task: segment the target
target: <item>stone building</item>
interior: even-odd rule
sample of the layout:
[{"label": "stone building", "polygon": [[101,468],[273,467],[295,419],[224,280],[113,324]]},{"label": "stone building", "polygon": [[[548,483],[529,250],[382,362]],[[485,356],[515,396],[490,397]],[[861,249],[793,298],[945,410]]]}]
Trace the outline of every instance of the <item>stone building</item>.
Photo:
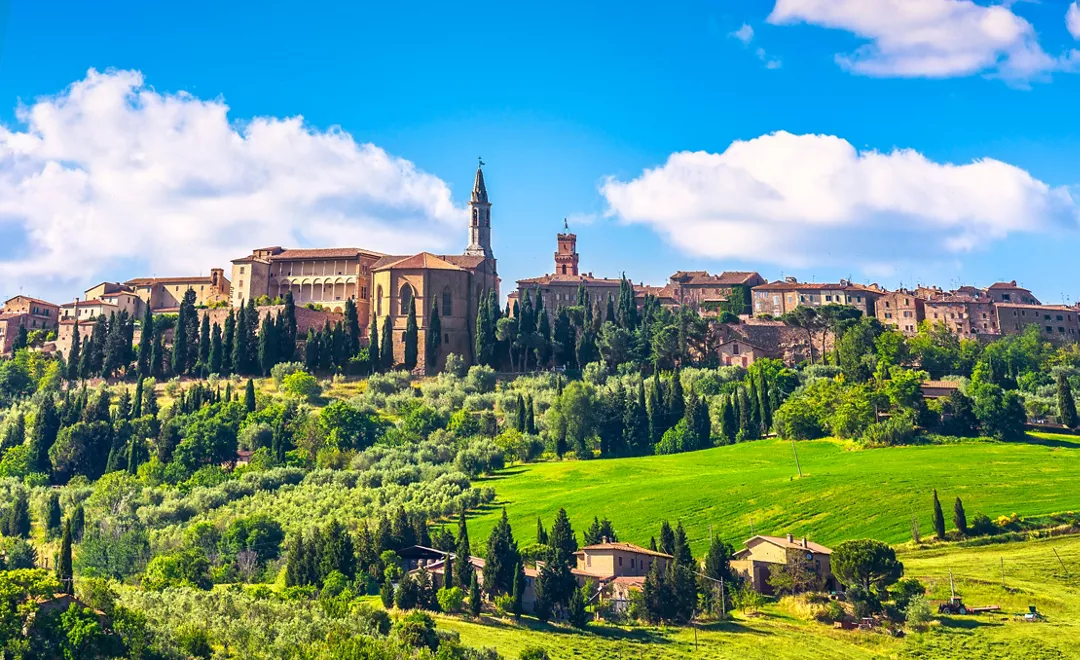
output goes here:
[{"label": "stone building", "polygon": [[678,271],[669,277],[669,287],[677,304],[689,306],[698,311],[711,311],[721,308],[727,309],[735,297],[741,298],[741,313],[749,314],[751,309],[751,291],[753,287],[766,284],[766,280],[756,272],[723,272],[715,276],[705,271]]},{"label": "stone building", "polygon": [[966,295],[947,295],[924,301],[925,319],[931,323],[942,323],[951,331],[960,336],[995,335],[1000,333],[993,301],[985,295],[970,296]]},{"label": "stone building", "polygon": [[745,580],[748,585],[756,591],[768,595],[774,593],[769,581],[771,573],[795,558],[806,561],[810,569],[816,573],[821,580],[825,590],[835,589],[835,581],[831,569],[831,549],[803,538],[797,539],[789,534],[785,537],[778,537],[758,535],[744,542],[745,547],[734,553],[730,565],[733,572]]},{"label": "stone building", "polygon": [[[231,287],[229,280],[225,278],[223,268],[212,268],[208,276],[134,278],[124,282],[123,286],[127,287],[156,313],[177,311],[188,288],[195,292],[197,306],[207,306],[228,301]],[[87,291],[87,299],[103,299],[103,295],[115,292],[110,290],[100,291],[95,288]],[[111,285],[104,283],[98,287]]]},{"label": "stone building", "polygon": [[[418,367],[430,372],[441,368],[448,354],[454,353],[473,360],[475,323],[480,300],[493,290],[498,298],[500,280],[491,245],[490,204],[482,167],[478,167],[469,204],[470,224],[470,241],[463,255],[436,255],[425,252],[413,255],[397,256],[384,255],[372,265],[373,314],[379,319],[380,335],[384,323],[391,323],[395,362],[404,362],[404,338],[410,305],[414,300],[418,327]],[[442,336],[437,366],[425,365],[427,338],[433,302],[438,306]]]},{"label": "stone building", "polygon": [[995,306],[997,324],[1003,334],[1020,334],[1030,325],[1036,325],[1045,338],[1057,341],[1077,341],[1080,337],[1080,311],[1074,307],[1054,305],[1037,305],[999,302]]},{"label": "stone building", "polygon": [[333,312],[343,312],[346,300],[352,299],[356,305],[360,324],[365,334],[370,319],[371,281],[371,268],[384,254],[359,248],[332,248],[290,249],[274,246],[254,250],[251,255],[232,261],[232,307],[238,307],[250,299],[266,296],[272,299],[284,296],[291,289],[297,307],[313,303],[321,305]]},{"label": "stone building", "polygon": [[1,310],[3,314],[21,314],[27,316],[26,322],[28,330],[41,329],[50,329],[55,328],[59,320],[59,305],[22,295],[7,300]]},{"label": "stone building", "polygon": [[110,303],[100,299],[89,299],[82,301],[75,301],[61,305],[61,320],[66,321],[75,319],[84,320],[93,320],[102,315],[107,317],[118,312],[119,308],[116,304]]},{"label": "stone building", "polygon": [[1034,297],[1031,291],[1023,287],[1018,286],[1016,280],[1008,282],[998,282],[991,285],[986,289],[986,295],[996,303],[1016,303],[1026,305],[1041,305],[1040,301]]},{"label": "stone building", "polygon": [[904,289],[883,294],[878,300],[875,305],[876,316],[881,323],[892,327],[906,335],[910,336],[917,334],[919,323],[925,319],[925,299],[919,296],[914,292]]},{"label": "stone building", "polygon": [[[564,220],[564,232],[557,233],[557,250],[554,255],[555,272],[541,276],[517,280],[517,291],[511,293],[508,299],[510,306],[524,299],[526,292],[534,300],[538,290],[546,309],[552,310],[577,305],[579,288],[583,286],[592,305],[606,306],[609,300],[616,304],[622,279],[597,277],[590,273],[581,273],[579,267],[579,255],[576,249],[576,234],[570,232]],[[656,297],[662,306],[672,307],[677,305],[671,286],[659,287],[631,283],[635,293],[635,302],[639,307],[643,304],[646,295]]]},{"label": "stone building", "polygon": [[770,315],[776,318],[801,306],[818,308],[825,305],[836,304],[852,306],[861,311],[864,316],[875,316],[875,302],[886,292],[875,284],[869,285],[854,284],[848,280],[841,280],[836,283],[804,283],[791,276],[784,280],[752,287],[752,297],[753,307],[752,312],[754,316]]}]

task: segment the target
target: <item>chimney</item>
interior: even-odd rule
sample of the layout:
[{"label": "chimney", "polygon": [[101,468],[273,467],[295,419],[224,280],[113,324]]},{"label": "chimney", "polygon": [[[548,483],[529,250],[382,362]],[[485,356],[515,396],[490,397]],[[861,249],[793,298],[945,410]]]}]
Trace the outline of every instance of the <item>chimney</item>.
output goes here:
[{"label": "chimney", "polygon": [[794,543],[794,538],[792,534],[788,533],[786,536],[788,544],[789,543]]},{"label": "chimney", "polygon": [[802,545],[804,548],[808,548],[808,541],[806,537],[804,537],[806,536],[802,537]]},{"label": "chimney", "polygon": [[784,279],[786,283],[790,283],[793,284],[798,283],[798,281],[796,277],[792,276],[788,276],[784,278]]},{"label": "chimney", "polygon": [[608,538],[606,535],[602,537],[602,544],[607,544],[608,542]]}]

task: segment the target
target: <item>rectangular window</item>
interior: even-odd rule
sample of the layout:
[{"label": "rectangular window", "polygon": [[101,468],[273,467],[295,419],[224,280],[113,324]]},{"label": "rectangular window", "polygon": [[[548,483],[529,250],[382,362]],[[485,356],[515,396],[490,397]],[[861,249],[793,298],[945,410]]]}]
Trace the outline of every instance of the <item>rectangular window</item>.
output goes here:
[{"label": "rectangular window", "polygon": [[1050,326],[1046,326],[1046,330],[1048,333],[1052,333],[1053,331],[1052,327]]},{"label": "rectangular window", "polygon": [[621,567],[623,564],[623,558],[620,556],[618,559],[618,565]]},{"label": "rectangular window", "polygon": [[830,295],[826,295],[825,298],[826,301],[832,301],[832,296]]}]

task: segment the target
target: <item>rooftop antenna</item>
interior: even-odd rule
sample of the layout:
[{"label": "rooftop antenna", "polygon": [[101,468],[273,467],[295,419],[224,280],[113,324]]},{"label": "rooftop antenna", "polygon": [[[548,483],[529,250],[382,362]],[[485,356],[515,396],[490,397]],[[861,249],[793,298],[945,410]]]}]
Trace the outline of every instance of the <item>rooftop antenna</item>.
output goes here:
[{"label": "rooftop antenna", "polygon": [[567,230],[568,232],[568,221],[567,217],[564,217],[564,230]]}]

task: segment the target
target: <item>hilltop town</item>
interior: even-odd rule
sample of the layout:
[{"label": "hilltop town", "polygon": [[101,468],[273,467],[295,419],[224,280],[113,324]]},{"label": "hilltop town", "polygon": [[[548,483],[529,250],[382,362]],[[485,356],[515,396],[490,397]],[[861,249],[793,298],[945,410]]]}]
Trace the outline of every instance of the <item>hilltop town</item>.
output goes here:
[{"label": "hilltop town", "polygon": [[[71,302],[57,303],[21,294],[7,299],[0,311],[0,356],[22,345],[69,356],[75,336],[90,336],[96,320],[122,317],[136,321],[150,315],[178,315],[185,294],[192,291],[197,314],[223,327],[229,309],[239,309],[253,301],[263,316],[278,312],[288,294],[299,309],[297,339],[342,320],[348,303],[354,306],[361,345],[368,345],[372,319],[393,329],[395,363],[405,363],[404,335],[413,306],[419,345],[428,346],[434,309],[439,314],[437,349],[417,356],[417,367],[432,374],[452,352],[473,362],[478,311],[491,293],[501,301],[501,283],[491,243],[491,207],[482,167],[478,167],[468,206],[470,241],[461,254],[390,255],[357,247],[291,248],[262,246],[232,260],[230,270],[213,264],[206,275],[131,278],[123,282],[99,282]],[[566,227],[556,235],[553,272],[519,280],[506,297],[506,316],[513,316],[525,300],[552,311],[587,303],[603,313],[629,285],[635,305],[691,311],[710,322],[711,344],[721,364],[747,367],[761,357],[781,359],[789,366],[814,357],[816,348],[805,315],[800,323],[798,310],[816,310],[837,305],[853,308],[911,337],[924,322],[943,327],[961,338],[988,340],[1036,326],[1042,336],[1057,343],[1078,341],[1080,306],[1044,304],[1015,280],[982,287],[967,285],[950,290],[930,285],[890,291],[874,283],[864,284],[842,279],[837,282],[803,282],[792,276],[771,282],[758,272],[676,271],[662,284],[635,283],[625,277],[599,277],[581,269],[576,236]],[[134,327],[133,338],[137,342],[141,328]]]}]

